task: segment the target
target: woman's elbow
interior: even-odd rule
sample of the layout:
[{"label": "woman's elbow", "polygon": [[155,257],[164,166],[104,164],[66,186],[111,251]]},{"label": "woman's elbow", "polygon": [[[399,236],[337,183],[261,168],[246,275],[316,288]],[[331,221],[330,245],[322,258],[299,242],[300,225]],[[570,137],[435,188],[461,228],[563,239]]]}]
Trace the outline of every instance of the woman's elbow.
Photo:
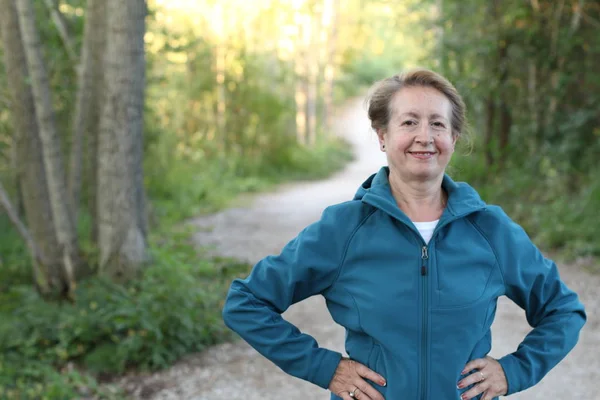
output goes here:
[{"label": "woman's elbow", "polygon": [[239,316],[240,309],[242,301],[244,297],[238,290],[232,287],[229,291],[226,297],[222,311],[222,318],[226,326],[231,329],[235,331],[236,322]]}]

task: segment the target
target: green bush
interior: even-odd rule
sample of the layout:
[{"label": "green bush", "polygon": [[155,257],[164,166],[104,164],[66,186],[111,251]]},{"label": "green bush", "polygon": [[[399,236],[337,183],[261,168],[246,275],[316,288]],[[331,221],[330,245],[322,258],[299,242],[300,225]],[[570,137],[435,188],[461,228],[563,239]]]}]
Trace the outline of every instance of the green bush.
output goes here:
[{"label": "green bush", "polygon": [[[44,302],[30,286],[14,286],[0,295],[0,348],[4,349],[0,361],[0,393],[6,396],[10,393],[35,397],[41,392],[49,398],[69,398],[98,387],[92,374],[119,374],[132,367],[150,370],[166,367],[186,353],[195,352],[228,338],[229,334],[222,323],[220,313],[226,288],[234,277],[247,274],[250,265],[227,259],[204,260],[200,258],[188,239],[190,231],[180,230],[163,239],[153,252],[156,261],[145,273],[142,279],[124,286],[113,284],[101,278],[95,278],[82,282],[77,288],[75,304],[65,303],[60,304]],[[58,373],[71,364],[83,369],[84,373],[73,371],[63,376]]]},{"label": "green bush", "polygon": [[332,137],[319,140],[314,147],[302,147],[293,142],[277,151],[269,152],[256,159],[240,159],[221,157],[191,157],[179,155],[170,150],[170,135],[165,135],[149,148],[145,164],[146,184],[152,207],[151,214],[156,220],[166,223],[176,222],[192,216],[225,208],[237,194],[264,190],[274,184],[297,179],[316,179],[323,178],[340,169],[351,160],[353,156],[349,144],[341,139]]},{"label": "green bush", "polygon": [[528,233],[539,246],[547,250],[561,250],[563,257],[570,259],[587,256],[600,257],[600,243],[597,239],[599,230],[597,222],[597,211],[600,207],[600,183],[596,178],[600,171],[594,170],[578,174],[576,180],[572,175],[554,168],[557,163],[546,160],[509,164],[503,169],[486,167],[485,160],[482,154],[475,153],[470,155],[456,155],[448,172],[455,178],[465,181],[475,187],[486,202],[502,206],[511,218],[523,226]]}]

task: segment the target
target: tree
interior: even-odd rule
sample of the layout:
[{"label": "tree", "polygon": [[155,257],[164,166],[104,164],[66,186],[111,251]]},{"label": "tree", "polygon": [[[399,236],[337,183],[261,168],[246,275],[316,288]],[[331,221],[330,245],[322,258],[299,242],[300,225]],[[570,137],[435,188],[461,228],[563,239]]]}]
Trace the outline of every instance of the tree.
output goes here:
[{"label": "tree", "polygon": [[107,4],[108,20],[107,30],[105,76],[106,76],[105,99],[101,120],[98,163],[98,224],[101,272],[117,280],[126,280],[136,275],[148,258],[146,237],[147,233],[147,225],[145,211],[145,195],[143,185],[142,156],[142,140],[145,73],[145,64],[144,41],[146,6],[144,0],[132,0],[124,3],[118,0],[109,0]]},{"label": "tree", "polygon": [[0,8],[5,11],[0,14],[0,27],[2,31],[5,64],[8,77],[7,81],[12,101],[10,102],[16,148],[17,177],[22,195],[27,225],[30,231],[26,240],[39,250],[32,253],[34,272],[34,281],[39,290],[44,294],[54,290],[63,290],[59,248],[50,203],[48,188],[45,178],[46,172],[43,161],[42,148],[36,119],[31,117],[35,114],[35,105],[31,88],[28,84],[27,65],[19,25],[17,10],[14,0],[0,0]]},{"label": "tree", "polygon": [[35,107],[35,113],[42,145],[42,152],[48,185],[50,202],[56,235],[61,255],[64,274],[62,281],[62,291],[69,294],[74,290],[75,282],[75,272],[81,263],[75,227],[70,208],[70,201],[67,190],[66,177],[60,139],[56,127],[47,74],[41,52],[41,43],[37,29],[31,0],[17,0],[17,7],[20,27],[34,99]]},{"label": "tree", "polygon": [[74,219],[77,220],[82,182],[82,160],[84,152],[83,142],[86,138],[88,143],[87,153],[88,165],[87,172],[91,214],[94,221],[92,225],[93,232],[92,237],[97,239],[96,224],[96,180],[99,126],[104,91],[103,87],[104,81],[103,69],[106,40],[106,2],[102,0],[88,0],[83,41],[81,52],[81,63],[78,69],[78,83],[73,123],[70,165],[69,188]]}]

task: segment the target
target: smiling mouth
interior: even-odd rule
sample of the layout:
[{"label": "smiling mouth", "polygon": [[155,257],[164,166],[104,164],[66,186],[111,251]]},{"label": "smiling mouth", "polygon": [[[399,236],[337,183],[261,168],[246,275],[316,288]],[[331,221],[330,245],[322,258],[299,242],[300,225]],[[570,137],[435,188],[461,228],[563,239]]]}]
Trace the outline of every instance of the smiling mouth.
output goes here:
[{"label": "smiling mouth", "polygon": [[437,153],[435,152],[408,152],[408,153],[417,158],[423,159],[427,159],[432,157]]}]

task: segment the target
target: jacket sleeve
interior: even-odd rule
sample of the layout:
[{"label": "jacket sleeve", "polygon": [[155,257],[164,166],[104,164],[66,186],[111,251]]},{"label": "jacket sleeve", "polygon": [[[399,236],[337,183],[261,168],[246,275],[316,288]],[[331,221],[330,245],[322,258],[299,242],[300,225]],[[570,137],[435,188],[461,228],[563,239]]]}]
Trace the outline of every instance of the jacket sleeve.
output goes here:
[{"label": "jacket sleeve", "polygon": [[579,333],[586,321],[586,315],[576,293],[569,289],[560,278],[556,264],[543,256],[536,246],[532,243],[525,231],[508,217],[500,208],[493,207],[500,217],[500,224],[490,228],[495,232],[489,234],[504,278],[506,295],[525,311],[528,323],[533,329],[520,344],[515,352],[505,356],[498,360],[503,368],[508,382],[508,395],[524,390],[536,384],[555,366],[565,357],[578,341]]},{"label": "jacket sleeve", "polygon": [[348,232],[348,222],[330,208],[324,211],[321,220],[307,227],[294,239],[284,247],[280,255],[266,257],[254,266],[248,278],[232,282],[223,311],[223,318],[227,326],[236,332],[261,354],[273,362],[286,373],[313,383],[323,388],[327,389],[341,358],[341,354],[318,346],[316,340],[282,318],[281,314],[291,305],[313,295],[324,292],[337,278],[350,236],[352,232]]}]

